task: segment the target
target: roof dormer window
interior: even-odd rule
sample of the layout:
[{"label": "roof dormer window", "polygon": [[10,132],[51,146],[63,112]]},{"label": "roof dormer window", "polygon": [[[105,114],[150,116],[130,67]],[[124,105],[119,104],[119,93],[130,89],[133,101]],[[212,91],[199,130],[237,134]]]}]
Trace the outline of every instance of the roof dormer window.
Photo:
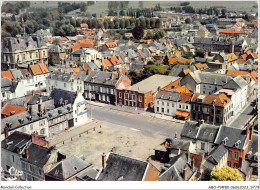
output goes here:
[{"label": "roof dormer window", "polygon": [[239,139],[235,144],[235,147],[238,148],[239,148],[239,146],[241,142]]},{"label": "roof dormer window", "polygon": [[223,142],[224,145],[226,145],[228,140],[228,137],[225,137],[222,142]]}]

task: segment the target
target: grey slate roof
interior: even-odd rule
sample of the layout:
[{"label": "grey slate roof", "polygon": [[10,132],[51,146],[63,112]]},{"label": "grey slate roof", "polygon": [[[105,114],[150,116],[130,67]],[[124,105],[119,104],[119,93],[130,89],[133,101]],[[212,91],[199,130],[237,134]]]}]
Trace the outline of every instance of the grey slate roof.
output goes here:
[{"label": "grey slate roof", "polygon": [[158,91],[158,87],[162,88],[179,79],[181,77],[168,76],[164,75],[160,75],[156,74],[157,75],[153,75],[135,84],[129,88],[127,89],[129,90],[136,91],[144,93],[146,93],[150,91],[152,91],[152,93],[156,93],[154,92]]},{"label": "grey slate roof", "polygon": [[50,149],[31,143],[28,149],[29,153],[29,155],[28,159],[26,158],[20,158],[23,160],[29,163],[37,166],[43,168],[44,166],[48,161],[50,157]]},{"label": "grey slate roof", "polygon": [[220,162],[223,157],[228,151],[223,144],[221,144],[215,148],[210,154],[209,157],[211,157],[218,163]]},{"label": "grey slate roof", "polygon": [[196,139],[197,133],[199,129],[199,125],[198,122],[190,121],[186,121],[184,125],[181,133],[181,137],[184,138],[182,137],[187,138]]},{"label": "grey slate roof", "polygon": [[59,163],[52,169],[49,171],[47,175],[54,177],[57,179],[62,180],[62,181],[67,179],[75,175],[81,171],[91,166],[92,165],[88,163],[77,157],[73,155],[63,160]]},{"label": "grey slate roof", "polygon": [[3,140],[1,142],[1,146],[2,148],[15,153],[21,152],[19,151],[29,142],[31,142],[31,135],[18,131],[14,131],[13,133]]},{"label": "grey slate roof", "polygon": [[47,79],[54,80],[62,81],[67,82],[72,82],[73,80],[73,74],[67,73],[57,72],[53,72],[51,73],[50,73],[48,77],[47,78]]},{"label": "grey slate roof", "polygon": [[[84,81],[88,83],[92,83],[101,84],[107,85],[115,87],[117,83],[122,75],[117,73],[114,73],[102,71],[91,71],[87,77],[86,77]],[[112,74],[113,76],[111,79]]]},{"label": "grey slate roof", "polygon": [[17,38],[15,37],[10,37],[4,38],[3,48],[3,52],[9,53],[7,52],[13,52],[19,50],[17,51],[21,50],[24,51],[29,45],[37,49],[37,48],[41,48],[46,45],[44,41],[43,42],[43,38],[39,37],[26,36],[26,37]]},{"label": "grey slate roof", "polygon": [[206,124],[202,124],[202,126],[201,124],[197,135],[197,139],[203,141],[207,142],[214,143],[214,141],[216,137],[217,133],[219,129],[219,127],[212,125]]},{"label": "grey slate roof", "polygon": [[168,148],[176,149],[176,150],[180,149],[181,150],[188,151],[190,147],[191,141],[187,141],[182,139],[173,139],[173,141],[170,147]]},{"label": "grey slate roof", "polygon": [[75,80],[79,80],[84,81],[84,80],[87,76],[87,72],[85,71],[81,71],[77,72],[75,76]]},{"label": "grey slate roof", "polygon": [[155,99],[169,100],[168,101],[178,102],[177,101],[180,95],[178,92],[174,91],[160,91],[156,94]]},{"label": "grey slate roof", "polygon": [[8,91],[13,92],[15,92],[16,88],[18,84],[18,82],[11,81],[10,79],[6,78],[2,78],[1,81],[1,92],[10,92]]},{"label": "grey slate roof", "polygon": [[1,122],[1,133],[5,132],[4,131],[4,128],[8,125],[6,124],[11,124],[11,126],[9,130],[10,131],[14,129],[19,128],[30,123],[37,122],[35,121],[41,120],[47,117],[45,116],[47,115],[42,115],[42,117],[39,116],[36,112],[32,112],[32,114],[31,114],[27,111],[25,112],[24,112],[7,117],[2,119]]},{"label": "grey slate roof", "polygon": [[180,74],[183,70],[188,69],[188,66],[186,65],[177,65],[175,66],[171,69],[171,70],[169,74],[169,76],[176,76],[176,77],[180,75]]},{"label": "grey slate roof", "polygon": [[32,97],[27,103],[27,104],[32,105],[38,104],[40,102],[40,98],[42,98],[43,103],[44,102],[49,100],[49,97],[48,96],[44,96],[37,94],[36,94],[33,96]]},{"label": "grey slate roof", "polygon": [[20,79],[23,79],[24,78],[22,72],[20,70],[16,69],[12,69],[10,70],[13,76],[16,81]]},{"label": "grey slate roof", "polygon": [[234,77],[236,78],[231,79],[228,83],[223,86],[223,88],[232,89],[234,89],[243,88],[243,87],[248,85],[247,82],[242,78],[244,77],[238,76]]},{"label": "grey slate roof", "polygon": [[19,106],[21,106],[25,107],[26,105],[26,97],[25,96],[21,97],[12,99],[9,99],[5,102],[7,103]]},{"label": "grey slate roof", "polygon": [[56,45],[52,46],[49,50],[49,53],[58,53],[65,52],[61,50],[60,46]]},{"label": "grey slate roof", "polygon": [[74,102],[76,98],[76,92],[72,92],[60,89],[56,89],[52,90],[52,91],[50,95],[51,98],[54,99],[54,104],[57,108],[57,106],[61,106],[64,104],[62,103],[70,104],[74,104]]},{"label": "grey slate roof", "polygon": [[223,75],[217,75],[205,72],[200,72],[202,71],[199,70],[195,71],[191,73],[189,73],[196,82],[197,80],[197,83],[201,83],[210,84],[220,85],[220,86],[224,85],[229,82],[232,78],[231,76]]},{"label": "grey slate roof", "polygon": [[54,109],[48,110],[46,116],[47,114],[47,119],[50,120],[61,116],[62,115],[69,114],[67,113],[73,112],[73,109],[71,104],[67,104],[69,105],[62,106]]},{"label": "grey slate roof", "polygon": [[184,181],[183,177],[184,169],[185,165],[187,165],[187,181],[193,175],[194,171],[193,172],[188,162],[187,155],[186,153],[182,153],[174,157],[170,160],[169,164],[171,164],[171,166],[159,176],[159,180],[162,181]]},{"label": "grey slate roof", "polygon": [[[232,148],[236,148],[242,150],[246,140],[247,135],[246,134],[246,130],[244,130],[236,128],[225,126],[220,126],[220,128],[218,132],[217,136],[214,143],[216,144],[220,144],[226,137],[226,144],[225,146]],[[240,142],[237,147],[235,145],[235,144],[240,141]]]},{"label": "grey slate roof", "polygon": [[121,176],[126,181],[142,181],[144,175],[147,167],[148,163],[138,160],[120,155],[111,152],[108,157],[106,162],[106,166],[103,172],[99,175],[98,180],[99,181],[117,181]]}]

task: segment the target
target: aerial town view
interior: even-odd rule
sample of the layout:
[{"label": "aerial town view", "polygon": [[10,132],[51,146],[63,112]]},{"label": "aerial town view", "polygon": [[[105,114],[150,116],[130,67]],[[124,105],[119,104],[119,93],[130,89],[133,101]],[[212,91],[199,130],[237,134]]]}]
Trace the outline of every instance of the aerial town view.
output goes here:
[{"label": "aerial town view", "polygon": [[1,7],[1,181],[174,181],[258,181],[258,1],[252,1],[86,1],[3,1]]}]

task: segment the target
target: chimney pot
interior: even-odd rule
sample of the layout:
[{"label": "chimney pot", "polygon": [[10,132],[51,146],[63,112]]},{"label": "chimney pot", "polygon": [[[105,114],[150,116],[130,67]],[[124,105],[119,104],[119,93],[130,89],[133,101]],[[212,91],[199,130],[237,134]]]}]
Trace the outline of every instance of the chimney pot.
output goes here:
[{"label": "chimney pot", "polygon": [[184,181],[187,181],[187,165],[185,165],[184,168],[183,173],[183,177]]},{"label": "chimney pot", "polygon": [[26,151],[26,157],[28,160],[29,156],[29,151],[27,146]]},{"label": "chimney pot", "polygon": [[102,158],[102,169],[106,168],[105,167],[106,157],[106,155],[103,151]]}]

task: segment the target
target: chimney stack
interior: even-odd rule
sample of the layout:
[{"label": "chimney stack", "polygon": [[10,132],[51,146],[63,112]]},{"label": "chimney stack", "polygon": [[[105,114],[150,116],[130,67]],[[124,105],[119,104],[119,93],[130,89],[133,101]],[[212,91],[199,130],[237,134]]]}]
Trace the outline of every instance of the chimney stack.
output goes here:
[{"label": "chimney stack", "polygon": [[187,165],[185,165],[184,168],[183,173],[183,177],[184,181],[187,181]]},{"label": "chimney stack", "polygon": [[250,129],[249,136],[249,140],[252,140],[253,132],[254,134],[254,129],[253,125]]},{"label": "chimney stack", "polygon": [[4,132],[5,138],[8,137],[9,127],[7,126],[4,128]]},{"label": "chimney stack", "polygon": [[26,157],[28,160],[29,156],[29,152],[28,148],[29,148],[28,146],[25,150],[26,152]]},{"label": "chimney stack", "polygon": [[106,157],[106,155],[103,151],[102,158],[102,169],[106,168],[105,167]]},{"label": "chimney stack", "polygon": [[191,162],[191,166],[193,171],[195,168],[195,159],[194,156]]}]

